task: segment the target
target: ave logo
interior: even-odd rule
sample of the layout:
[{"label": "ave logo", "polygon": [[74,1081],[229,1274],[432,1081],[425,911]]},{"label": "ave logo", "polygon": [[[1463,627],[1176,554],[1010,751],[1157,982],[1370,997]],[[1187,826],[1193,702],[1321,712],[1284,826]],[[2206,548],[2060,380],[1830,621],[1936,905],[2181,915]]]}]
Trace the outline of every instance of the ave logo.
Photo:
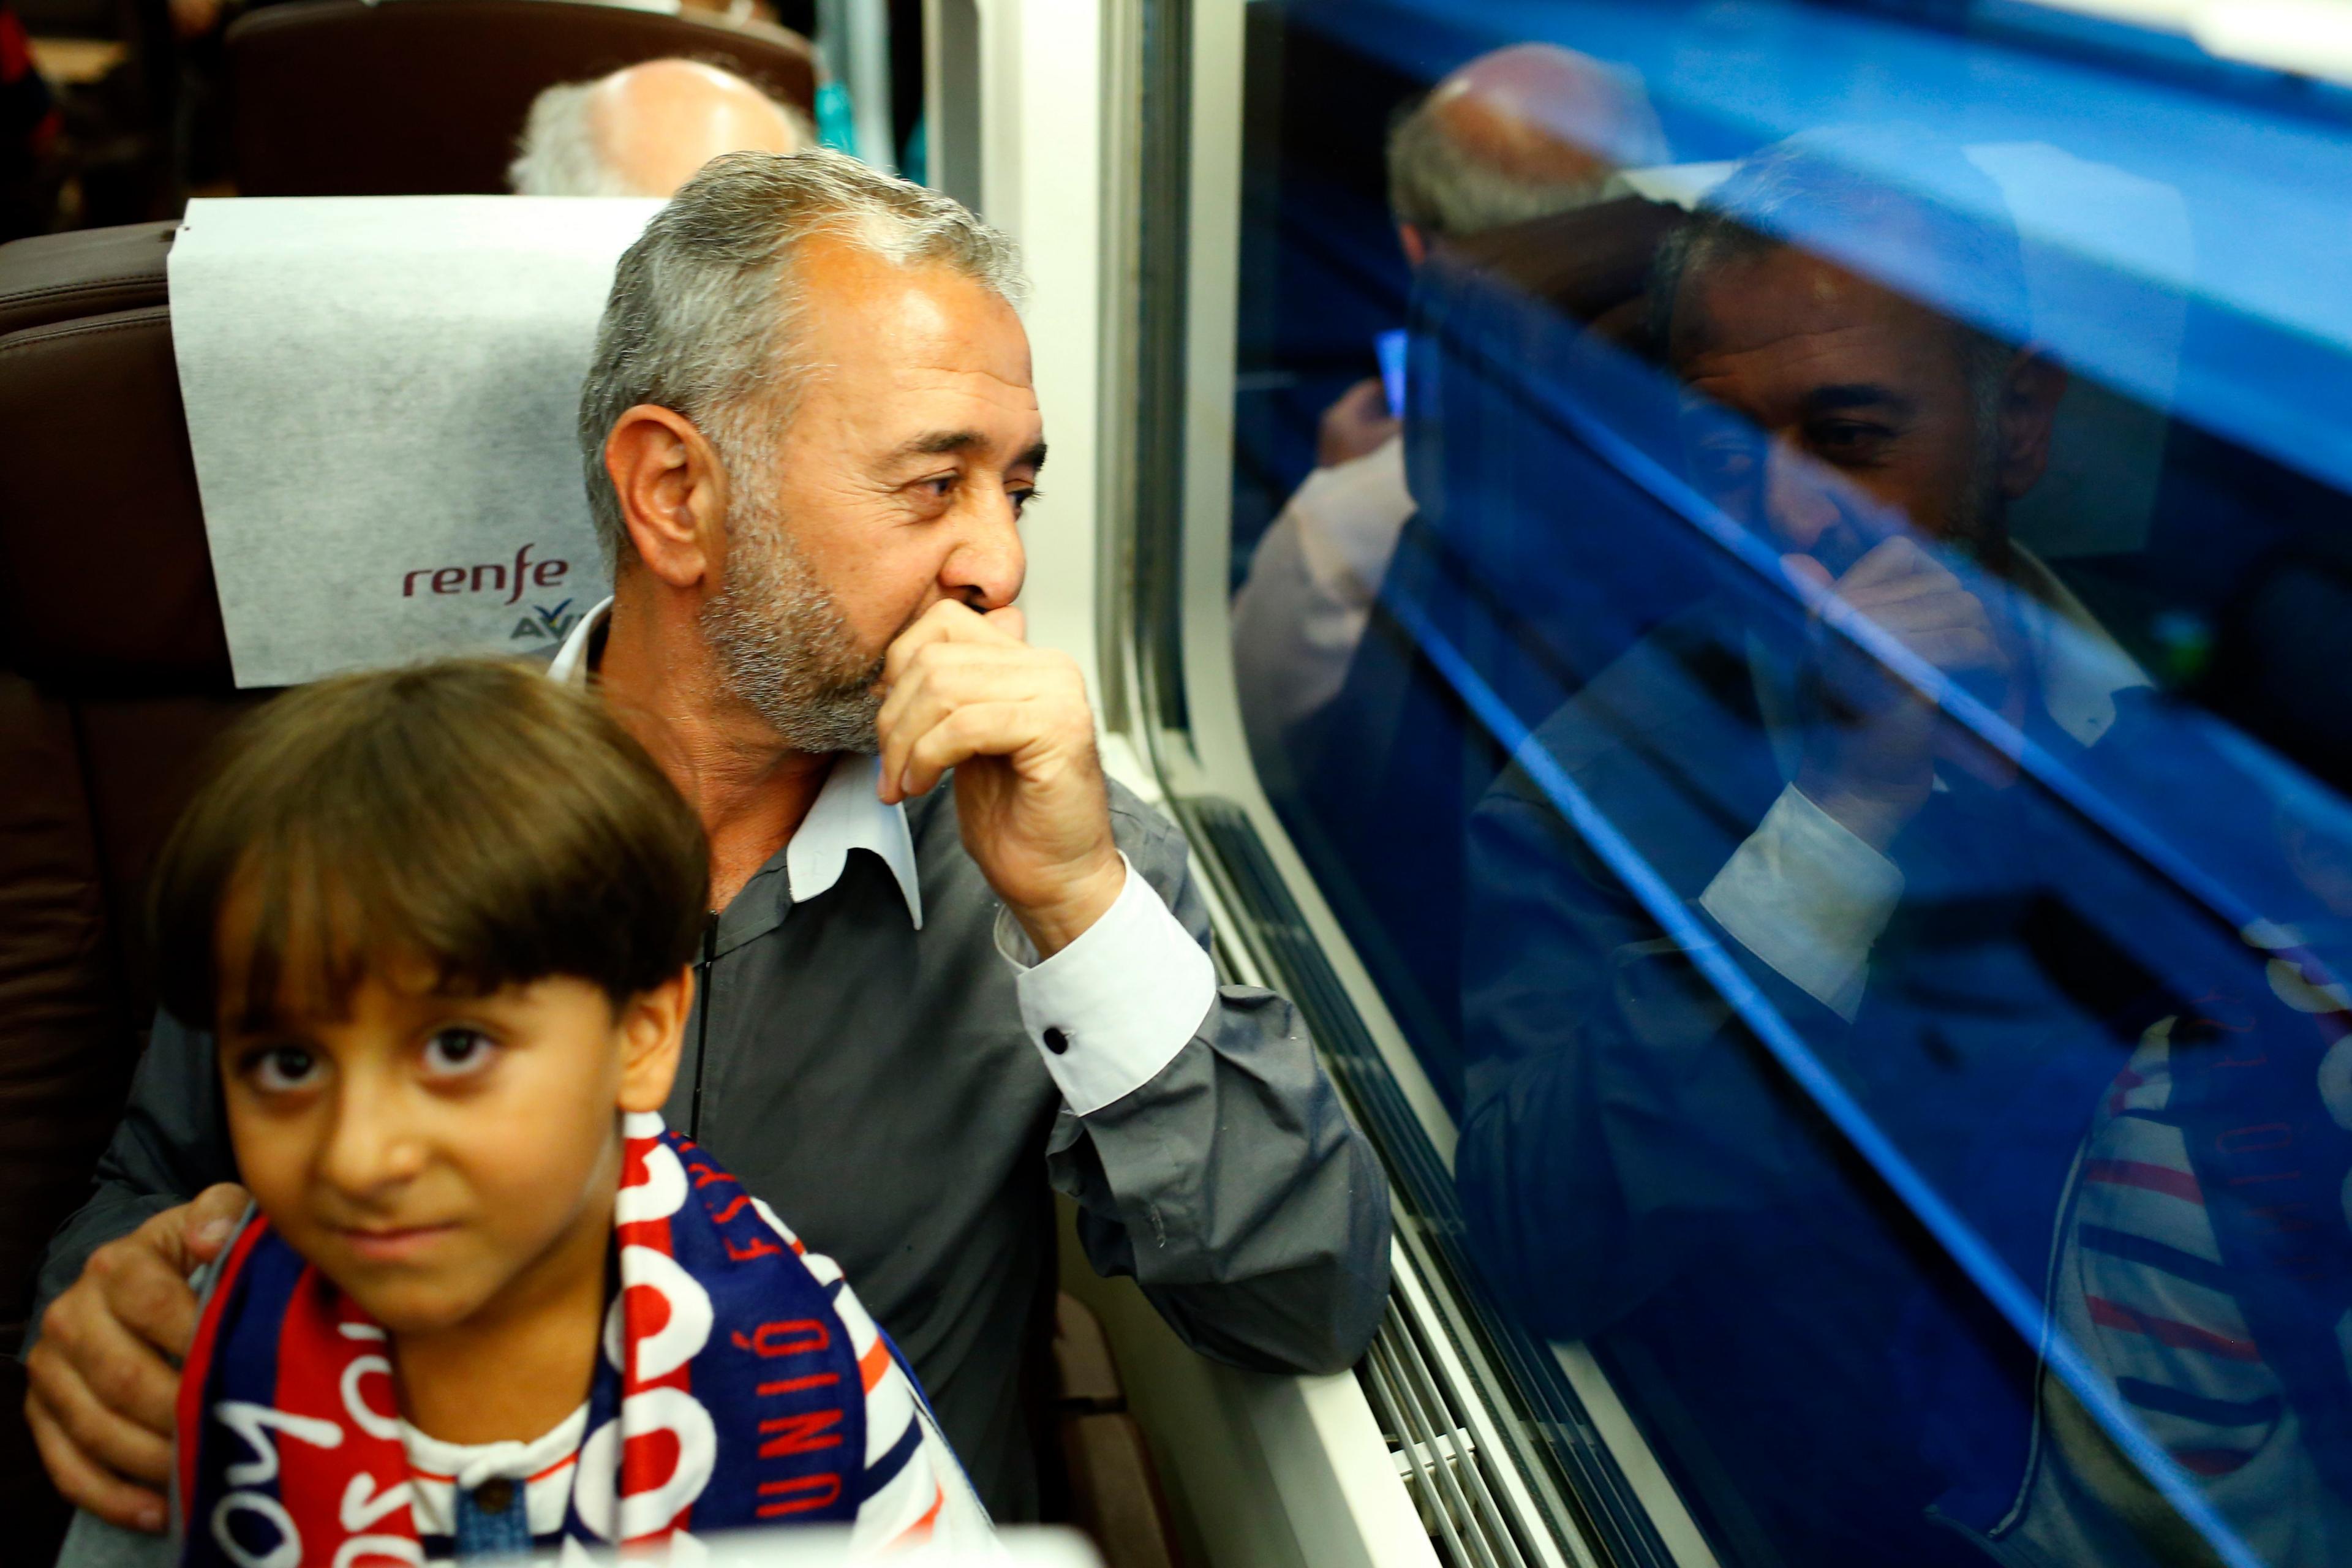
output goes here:
[{"label": "ave logo", "polygon": [[561,641],[579,620],[579,613],[567,613],[572,599],[567,598],[551,608],[534,605],[527,606],[532,614],[521,617],[509,634],[509,640],[549,638]]}]

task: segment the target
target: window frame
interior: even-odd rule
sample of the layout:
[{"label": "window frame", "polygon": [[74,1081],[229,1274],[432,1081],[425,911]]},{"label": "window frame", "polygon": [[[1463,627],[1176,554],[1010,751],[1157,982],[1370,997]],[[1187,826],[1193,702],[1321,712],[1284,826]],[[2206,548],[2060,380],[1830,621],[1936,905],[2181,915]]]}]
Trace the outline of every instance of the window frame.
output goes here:
[{"label": "window frame", "polygon": [[[1521,1562],[1716,1568],[1717,1557],[1591,1351],[1532,1339],[1493,1305],[1459,1244],[1460,1220],[1450,1200],[1456,1124],[1264,792],[1247,748],[1230,643],[1231,486],[1241,267],[1246,0],[1113,0],[1114,115],[1106,129],[1107,288],[1101,526],[1103,582],[1097,645],[1106,728],[1131,751],[1187,835],[1216,913],[1229,978],[1279,987],[1306,1011],[1326,1063],[1390,1172],[1396,1223],[1394,1324],[1382,1334],[1395,1356],[1412,1338],[1456,1414],[1471,1449],[1507,1460],[1487,1468]],[[1465,1568],[1498,1546],[1451,1541],[1440,1528],[1432,1542]],[[1232,94],[1193,91],[1194,82],[1237,84]],[[1366,1372],[1367,1394],[1381,1405],[1378,1372]]]}]

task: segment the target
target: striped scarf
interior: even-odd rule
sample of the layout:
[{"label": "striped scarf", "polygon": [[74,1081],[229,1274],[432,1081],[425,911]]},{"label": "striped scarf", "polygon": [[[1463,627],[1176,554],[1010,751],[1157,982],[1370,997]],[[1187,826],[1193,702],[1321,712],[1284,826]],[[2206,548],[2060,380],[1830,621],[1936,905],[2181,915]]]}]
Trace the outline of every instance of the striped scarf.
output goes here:
[{"label": "striped scarf", "polygon": [[[629,1115],[614,1225],[619,1291],[608,1314],[562,1535],[583,1544],[663,1544],[682,1534],[783,1521],[849,1522],[867,1492],[865,1383],[851,1334],[788,1229],[695,1144],[663,1130],[658,1116]],[[258,1218],[236,1238],[211,1289],[181,1384],[174,1521],[186,1568],[423,1563],[385,1332]]]}]

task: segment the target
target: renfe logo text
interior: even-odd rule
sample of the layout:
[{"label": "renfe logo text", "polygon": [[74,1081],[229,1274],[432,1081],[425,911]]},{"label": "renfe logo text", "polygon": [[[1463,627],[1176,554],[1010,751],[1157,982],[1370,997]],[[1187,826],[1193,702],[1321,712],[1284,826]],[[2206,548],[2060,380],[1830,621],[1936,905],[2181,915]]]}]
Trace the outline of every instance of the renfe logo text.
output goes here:
[{"label": "renfe logo text", "polygon": [[558,585],[569,572],[569,562],[560,560],[529,563],[531,543],[525,543],[517,552],[510,569],[502,563],[415,569],[404,575],[402,597],[417,595],[419,579],[428,579],[428,591],[435,595],[472,594],[487,590],[507,594],[501,604],[515,605],[526,585],[542,588]]}]

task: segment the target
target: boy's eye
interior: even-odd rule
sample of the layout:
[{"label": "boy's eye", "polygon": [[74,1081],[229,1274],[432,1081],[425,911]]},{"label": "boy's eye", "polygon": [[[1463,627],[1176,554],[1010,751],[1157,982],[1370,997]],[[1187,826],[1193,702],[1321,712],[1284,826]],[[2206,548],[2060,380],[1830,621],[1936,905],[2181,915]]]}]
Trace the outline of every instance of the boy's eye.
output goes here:
[{"label": "boy's eye", "polygon": [[453,1026],[436,1031],[425,1043],[424,1056],[426,1071],[439,1077],[460,1077],[478,1072],[488,1066],[497,1052],[495,1042],[482,1031],[468,1027]]},{"label": "boy's eye", "polygon": [[290,1092],[311,1087],[323,1068],[315,1054],[300,1047],[281,1046],[262,1048],[247,1054],[241,1064],[245,1075],[258,1090],[274,1093]]}]

